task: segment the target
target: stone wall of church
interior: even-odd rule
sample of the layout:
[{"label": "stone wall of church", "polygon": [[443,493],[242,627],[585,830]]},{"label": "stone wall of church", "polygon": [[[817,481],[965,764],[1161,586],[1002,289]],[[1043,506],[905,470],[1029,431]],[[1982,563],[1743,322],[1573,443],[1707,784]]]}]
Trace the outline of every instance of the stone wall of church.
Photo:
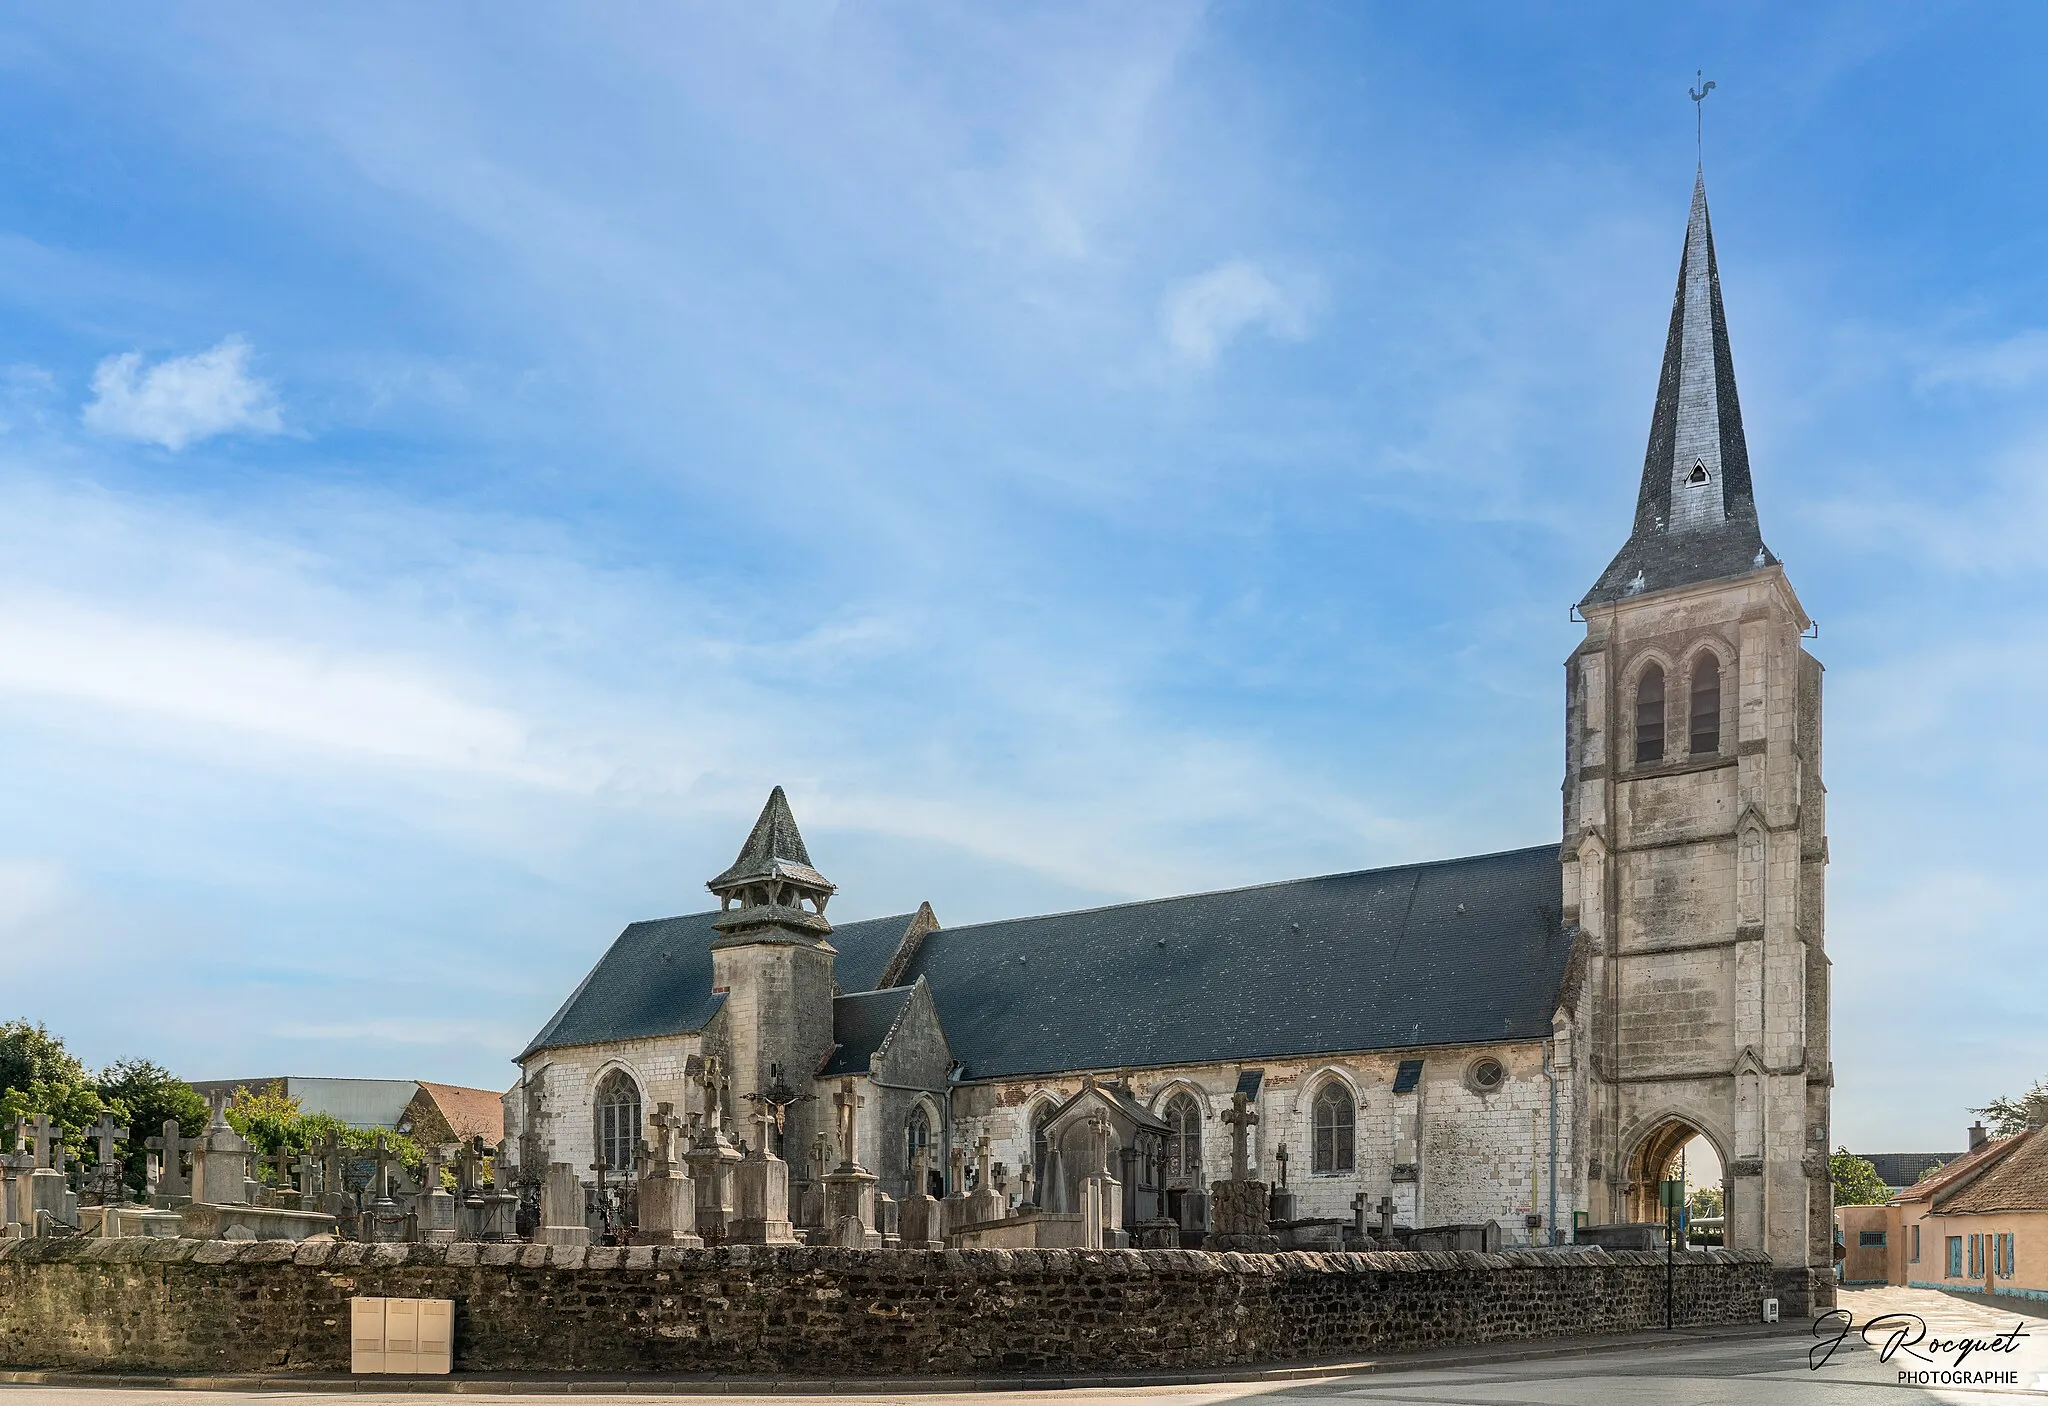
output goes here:
[{"label": "stone wall of church", "polygon": [[[182,1372],[347,1371],[352,1296],[451,1298],[456,1371],[990,1375],[1205,1367],[1664,1327],[1666,1260],[1646,1253],[1548,1252],[1242,1256],[1173,1251],[889,1252],[741,1247],[699,1251],[467,1244],[454,1246],[76,1239],[0,1243],[0,1367]],[[1771,1263],[1758,1253],[1713,1251],[1681,1257],[1673,1280],[1679,1324],[1755,1322],[1773,1288]]]},{"label": "stone wall of church", "polygon": [[[1278,1150],[1284,1145],[1300,1218],[1352,1219],[1352,1198],[1394,1196],[1399,1222],[1416,1226],[1497,1221],[1510,1245],[1543,1243],[1547,1229],[1526,1224],[1530,1214],[1549,1214],[1551,1080],[1545,1077],[1541,1042],[1522,1042],[1130,1071],[1128,1077],[1136,1096],[1157,1115],[1181,1089],[1193,1096],[1202,1110],[1202,1186],[1230,1175],[1231,1131],[1220,1119],[1245,1068],[1264,1070],[1251,1156],[1255,1177],[1278,1180]],[[956,1136],[970,1144],[985,1131],[1004,1164],[1021,1168],[1031,1157],[1030,1129],[1040,1107],[1069,1097],[1081,1086],[1081,1075],[970,1085],[956,1093]],[[1353,1168],[1319,1174],[1312,1165],[1312,1105],[1317,1092],[1331,1081],[1342,1085],[1355,1103]],[[1576,1084],[1563,1069],[1557,1079],[1559,1220],[1568,1230],[1571,1210],[1579,1208],[1577,1167],[1571,1148],[1578,1121]],[[1395,1181],[1406,1116],[1415,1120],[1417,1181]],[[1503,1063],[1507,1076],[1496,1089],[1481,1093],[1469,1082],[1472,1065],[1487,1056]],[[1400,1097],[1391,1092],[1403,1058],[1424,1059],[1419,1093]]]},{"label": "stone wall of church", "polygon": [[693,1034],[569,1047],[542,1052],[525,1062],[522,1083],[507,1096],[508,1110],[520,1126],[510,1130],[513,1148],[535,1148],[542,1161],[569,1162],[587,1182],[595,1175],[588,1170],[595,1157],[594,1098],[599,1081],[616,1068],[628,1073],[640,1091],[643,1119],[661,1102],[673,1102],[679,1114],[701,1105],[701,1095],[687,1080],[687,1064],[700,1050],[701,1038]]}]

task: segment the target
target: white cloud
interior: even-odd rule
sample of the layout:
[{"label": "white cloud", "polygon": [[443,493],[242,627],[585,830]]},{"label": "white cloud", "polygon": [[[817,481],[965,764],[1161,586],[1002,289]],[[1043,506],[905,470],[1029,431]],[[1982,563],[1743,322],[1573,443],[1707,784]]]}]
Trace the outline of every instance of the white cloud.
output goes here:
[{"label": "white cloud", "polygon": [[1169,288],[1160,305],[1162,328],[1171,352],[1182,362],[1205,369],[1213,365],[1224,348],[1248,327],[1260,326],[1270,335],[1283,340],[1299,340],[1308,334],[1308,308],[1302,295],[1282,288],[1259,265],[1236,258]]},{"label": "white cloud", "polygon": [[548,787],[578,784],[530,758],[524,722],[499,709],[461,699],[436,680],[400,662],[348,655],[306,646],[174,625],[57,602],[13,598],[0,611],[0,694],[30,695],[176,719],[243,734],[396,762],[477,772]]},{"label": "white cloud", "polygon": [[94,432],[157,443],[176,451],[196,441],[231,432],[275,434],[283,428],[273,389],[249,373],[250,346],[241,337],[231,335],[209,350],[161,361],[145,370],[140,352],[122,353],[99,362],[93,377],[94,399],[83,409],[83,424]]},{"label": "white cloud", "polygon": [[1938,355],[1918,374],[1918,383],[1922,389],[1945,385],[1968,385],[1997,390],[2021,389],[2048,374],[2048,332],[2031,328],[1989,345],[1950,351]]}]

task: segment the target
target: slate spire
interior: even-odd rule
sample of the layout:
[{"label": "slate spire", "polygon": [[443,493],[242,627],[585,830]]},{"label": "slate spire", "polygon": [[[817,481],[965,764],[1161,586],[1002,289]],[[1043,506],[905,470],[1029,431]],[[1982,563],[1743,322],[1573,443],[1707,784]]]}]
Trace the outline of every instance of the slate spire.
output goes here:
[{"label": "slate spire", "polygon": [[837,888],[813,867],[782,787],[774,787],[737,859],[728,869],[707,883],[707,888],[721,899],[722,911],[713,926],[723,932],[774,924],[829,933],[830,927],[823,917],[825,904]]},{"label": "slate spire", "polygon": [[1739,575],[1777,562],[1761,541],[1702,173],[1696,179],[1631,537],[1582,603],[1601,603],[1640,593]]}]

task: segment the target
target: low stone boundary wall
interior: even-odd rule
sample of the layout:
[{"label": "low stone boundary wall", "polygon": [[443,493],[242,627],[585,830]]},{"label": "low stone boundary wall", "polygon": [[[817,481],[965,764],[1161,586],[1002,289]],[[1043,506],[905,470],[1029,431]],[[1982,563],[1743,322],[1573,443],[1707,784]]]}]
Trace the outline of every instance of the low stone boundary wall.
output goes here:
[{"label": "low stone boundary wall", "polygon": [[[803,1248],[674,1249],[70,1239],[0,1243],[0,1367],[186,1372],[347,1371],[351,1296],[454,1299],[456,1371],[960,1375],[1223,1367],[1500,1340],[1623,1332],[1665,1324],[1665,1258],[1640,1252],[1567,1251],[1225,1254],[1184,1251],[1011,1250],[896,1252]],[[1705,1250],[1675,1261],[1676,1322],[1685,1325],[1756,1322],[1773,1285],[1770,1260],[1756,1251]]]}]

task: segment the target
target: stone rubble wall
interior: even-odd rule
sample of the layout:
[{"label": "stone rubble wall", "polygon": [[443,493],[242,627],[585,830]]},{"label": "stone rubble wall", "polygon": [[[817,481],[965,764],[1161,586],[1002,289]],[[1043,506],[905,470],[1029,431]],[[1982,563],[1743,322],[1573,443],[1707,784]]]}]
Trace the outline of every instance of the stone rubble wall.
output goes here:
[{"label": "stone rubble wall", "polygon": [[[1559,1252],[1222,1255],[1184,1251],[1005,1250],[922,1252],[743,1247],[697,1250],[460,1244],[456,1246],[74,1239],[0,1244],[0,1367],[171,1372],[347,1371],[351,1296],[425,1297],[454,1299],[456,1371],[963,1375],[1220,1367],[1510,1339],[1612,1333],[1664,1325],[1666,1262],[1650,1253]],[[1679,1324],[1756,1322],[1773,1281],[1770,1261],[1757,1252],[1712,1250],[1679,1257],[1675,1274]]]}]

